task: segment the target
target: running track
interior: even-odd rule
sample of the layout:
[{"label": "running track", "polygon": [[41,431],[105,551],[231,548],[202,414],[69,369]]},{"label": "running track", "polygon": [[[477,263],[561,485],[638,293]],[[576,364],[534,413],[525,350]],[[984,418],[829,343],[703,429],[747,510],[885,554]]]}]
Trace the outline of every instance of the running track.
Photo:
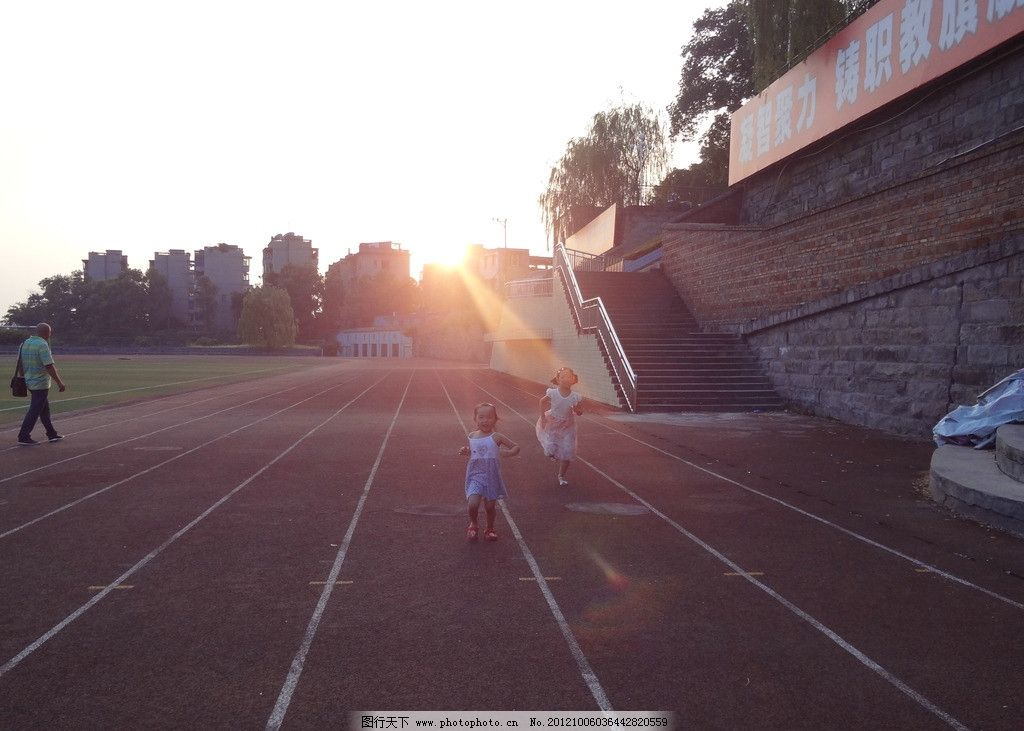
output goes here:
[{"label": "running track", "polygon": [[[912,492],[930,449],[826,421],[783,416],[673,424],[603,411],[585,416],[570,488],[560,489],[532,434],[540,387],[483,370],[429,363],[347,363],[58,418],[65,442],[0,453],[0,728],[338,728],[356,710],[674,710],[678,728],[1020,728],[1024,639],[1024,553],[1020,540],[951,518]],[[523,446],[523,455],[502,465],[512,495],[498,521],[499,543],[465,543],[460,447],[475,402],[496,402],[503,431]],[[569,511],[572,503],[616,503],[646,510],[642,516]]]}]

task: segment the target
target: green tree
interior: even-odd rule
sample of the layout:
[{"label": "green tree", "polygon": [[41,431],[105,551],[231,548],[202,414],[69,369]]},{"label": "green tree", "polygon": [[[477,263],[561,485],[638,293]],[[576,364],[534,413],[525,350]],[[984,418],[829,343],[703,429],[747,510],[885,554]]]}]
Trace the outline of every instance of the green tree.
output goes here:
[{"label": "green tree", "polygon": [[685,202],[698,203],[717,190],[724,191],[728,184],[729,144],[729,119],[727,114],[716,115],[715,121],[701,139],[700,160],[686,168],[672,170],[653,190],[648,200],[648,204],[665,206]]},{"label": "green tree", "polygon": [[55,275],[39,281],[41,292],[31,294],[25,302],[17,303],[8,308],[6,319],[9,323],[23,325],[33,325],[44,321],[52,325],[60,338],[66,342],[73,341],[79,334],[79,315],[85,291],[85,279],[82,271],[76,271],[69,275]]},{"label": "green tree", "polygon": [[296,321],[288,294],[285,290],[267,285],[254,287],[245,294],[238,325],[238,337],[242,342],[270,348],[280,348],[294,344],[297,333]]},{"label": "green tree", "polygon": [[285,265],[280,273],[268,272],[265,276],[264,284],[283,289],[287,292],[298,323],[298,336],[306,340],[317,336],[317,320],[322,310],[324,295],[324,278],[318,274],[312,266],[306,267]]},{"label": "green tree", "polygon": [[175,322],[171,314],[171,308],[173,296],[166,279],[154,269],[150,268],[146,274],[144,282],[147,294],[145,312],[148,325],[150,330],[165,330],[175,326],[180,326],[184,323]]},{"label": "green tree", "polygon": [[664,203],[673,200],[690,200],[689,188],[726,187],[728,176],[729,122],[731,113],[740,107],[753,93],[753,53],[747,13],[743,0],[734,0],[727,7],[705,10],[695,23],[691,40],[682,47],[682,69],[676,98],[668,107],[671,136],[686,141],[695,139],[710,117],[711,124],[700,138],[700,161],[687,168],[673,171],[655,187],[650,199],[651,203]]},{"label": "green tree", "polygon": [[753,51],[747,22],[748,16],[742,0],[733,0],[727,7],[707,10],[695,21],[691,40],[682,47],[682,69],[676,98],[668,107],[671,136],[683,140],[693,140],[709,115],[728,113],[738,109],[744,101],[753,95]]},{"label": "green tree", "polygon": [[794,63],[803,58],[843,26],[849,13],[862,11],[873,4],[872,0],[745,0],[753,52],[753,79],[756,92],[760,92],[781,75]]},{"label": "green tree", "polygon": [[638,104],[617,107],[595,114],[587,135],[570,140],[562,157],[551,169],[547,186],[539,201],[548,234],[556,241],[564,241],[581,223],[578,211],[582,209],[603,208],[613,204],[636,205],[643,203],[645,189],[663,175],[668,158],[667,139],[661,123],[651,109]]},{"label": "green tree", "polygon": [[206,275],[202,275],[197,278],[195,283],[194,300],[197,311],[203,316],[203,328],[207,333],[212,332],[216,325],[218,306],[217,297],[218,289]]},{"label": "green tree", "polygon": [[147,290],[142,272],[136,269],[129,269],[114,279],[99,281],[86,281],[82,300],[78,310],[79,329],[83,337],[101,342],[115,342],[129,339],[147,332]]}]

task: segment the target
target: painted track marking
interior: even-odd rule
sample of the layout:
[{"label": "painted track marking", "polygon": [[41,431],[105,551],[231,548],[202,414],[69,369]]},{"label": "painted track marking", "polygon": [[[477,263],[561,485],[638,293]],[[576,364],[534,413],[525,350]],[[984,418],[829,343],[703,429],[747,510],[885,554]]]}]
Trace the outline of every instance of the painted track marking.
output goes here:
[{"label": "painted track marking", "polygon": [[[154,385],[88,395],[58,399],[53,402],[54,404],[118,394],[163,387],[191,383],[219,378],[230,378],[253,373],[259,373],[283,369],[287,367],[280,367],[243,372],[239,374],[235,374],[212,376]],[[14,407],[8,407],[0,409],[0,413],[14,410],[25,409],[28,407],[19,405]]]},{"label": "painted track marking", "polygon": [[236,404],[205,415],[167,426],[150,432],[117,442],[112,443],[96,449],[42,465],[7,477],[0,478],[0,484],[62,464],[93,455],[106,450],[152,436],[159,433],[207,419],[220,414],[255,403],[280,394],[300,388],[303,384],[299,385],[260,397],[240,404]]},{"label": "painted track marking", "polygon": [[369,494],[389,440],[411,385],[415,371],[413,371],[383,439],[379,450],[334,561],[316,606],[310,619],[297,652],[294,657],[274,707],[266,725],[266,729],[279,729],[283,721],[292,697],[303,672],[305,660],[317,632],[320,621],[328,603],[339,575],[358,522]]},{"label": "painted track marking", "polygon": [[[221,398],[236,396],[266,387],[262,381],[260,384],[252,388],[243,389],[229,393],[222,393],[203,399],[126,419],[122,419],[70,432],[63,432],[66,437],[78,435],[97,430],[130,423],[154,416],[197,405]],[[120,406],[100,411],[93,411],[68,418],[62,418],[61,422],[69,421],[73,418],[79,418],[89,415],[104,415]],[[0,449],[0,453],[19,449],[19,445],[14,445]],[[174,394],[174,395],[148,402],[149,403],[175,397],[183,394]]]},{"label": "painted track marking", "polygon": [[[913,564],[926,572],[933,573],[949,581],[982,593],[1018,609],[1024,609],[1024,604],[925,562],[833,522],[823,517],[805,510],[774,496],[751,487],[701,466],[633,436],[595,418],[588,415],[587,419],[601,427],[618,434],[682,463],[750,493],[766,499],[822,524],[835,529],[855,539]],[[530,395],[527,391],[514,386],[508,387]]]},{"label": "painted track marking", "polygon": [[[75,506],[90,499],[184,457],[241,431],[264,421],[330,391],[345,385],[356,379],[357,375],[347,380],[316,393],[268,415],[204,442],[197,446],[173,456],[159,463],[137,473],[87,494],[20,525],[0,533],[0,540]],[[280,391],[270,396],[281,394]],[[211,416],[220,412],[214,412]]]},{"label": "painted track marking", "polygon": [[353,403],[381,383],[388,374],[385,375],[334,412],[326,419],[314,427],[261,468],[235,487],[118,577],[93,597],[1,666],[0,673],[1,678],[79,617],[111,593],[115,587],[131,577],[237,493],[287,455],[310,436],[336,417]]},{"label": "painted track marking", "polygon": [[[863,653],[828,627],[794,604],[773,589],[756,578],[722,553],[692,533],[620,482],[587,460],[577,457],[578,461],[584,464],[638,502],[643,505],[685,537],[731,569],[749,583],[772,598],[796,616],[825,636],[835,644],[906,696],[953,728],[959,731],[967,731],[967,727]],[[478,389],[505,406],[529,424],[533,423],[510,405],[477,384]]]},{"label": "painted track marking", "polygon": [[[596,673],[589,662],[558,604],[537,562],[503,501],[499,501],[500,508],[531,570],[532,576],[536,582],[577,665],[581,676],[601,711],[610,711],[614,710],[604,690]],[[434,371],[464,433],[470,433],[467,428],[439,374]]]}]

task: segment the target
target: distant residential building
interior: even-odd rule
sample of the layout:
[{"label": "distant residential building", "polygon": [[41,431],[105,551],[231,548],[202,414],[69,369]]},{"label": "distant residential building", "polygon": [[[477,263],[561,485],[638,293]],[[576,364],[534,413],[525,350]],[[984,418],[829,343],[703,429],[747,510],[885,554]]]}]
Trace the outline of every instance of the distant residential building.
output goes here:
[{"label": "distant residential building", "polygon": [[92,281],[104,281],[116,278],[128,270],[127,256],[122,254],[121,250],[106,250],[106,253],[89,252],[87,260],[83,260],[83,269],[86,279]]},{"label": "distant residential building", "polygon": [[301,267],[308,267],[318,272],[318,249],[314,248],[310,240],[294,233],[276,234],[263,250],[263,276],[265,281],[268,274],[281,273],[286,266]]},{"label": "distant residential building", "polygon": [[348,289],[352,283],[362,278],[372,278],[385,271],[398,280],[406,280],[410,278],[409,270],[410,252],[401,248],[401,244],[392,242],[371,242],[369,243],[360,243],[357,253],[349,252],[347,256],[329,266],[326,276],[340,283],[343,288]]},{"label": "distant residential building", "polygon": [[172,298],[170,311],[171,317],[183,324],[189,323],[190,305],[194,282],[192,268],[191,256],[186,250],[171,250],[167,252],[155,252],[154,257],[150,262],[150,268],[156,272],[166,281],[171,293]]},{"label": "distant residential building", "polygon": [[339,332],[336,337],[339,348],[338,355],[342,357],[372,357],[395,358],[411,358],[413,354],[412,339],[403,333],[401,329],[386,326],[382,327],[354,328]]},{"label": "distant residential building", "polygon": [[497,292],[504,292],[505,285],[511,281],[536,276],[539,271],[549,270],[552,265],[552,257],[535,256],[530,254],[529,249],[513,248],[501,248],[487,249],[480,245],[472,245],[468,248],[464,267],[482,280],[488,287]]},{"label": "distant residential building", "polygon": [[192,322],[200,322],[216,330],[233,330],[237,324],[237,314],[232,302],[232,295],[242,295],[249,287],[249,275],[250,257],[246,256],[241,248],[235,245],[221,243],[214,246],[208,246],[194,252],[194,273],[196,280],[204,275],[216,288],[215,304],[212,321],[209,313],[193,311]]}]

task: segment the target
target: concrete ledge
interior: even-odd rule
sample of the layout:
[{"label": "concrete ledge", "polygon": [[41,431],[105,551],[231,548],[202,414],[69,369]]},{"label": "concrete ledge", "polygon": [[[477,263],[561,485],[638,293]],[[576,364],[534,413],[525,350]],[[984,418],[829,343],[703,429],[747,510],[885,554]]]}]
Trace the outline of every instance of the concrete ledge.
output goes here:
[{"label": "concrete ledge", "polygon": [[935,450],[931,462],[930,487],[933,499],[954,512],[982,523],[998,527],[1024,537],[1024,484],[1004,475],[996,465],[992,452],[950,445],[945,445]]},{"label": "concrete ledge", "polygon": [[999,469],[1007,476],[1019,482],[1024,483],[1024,425],[1010,424],[998,427],[996,446],[996,462]]}]

